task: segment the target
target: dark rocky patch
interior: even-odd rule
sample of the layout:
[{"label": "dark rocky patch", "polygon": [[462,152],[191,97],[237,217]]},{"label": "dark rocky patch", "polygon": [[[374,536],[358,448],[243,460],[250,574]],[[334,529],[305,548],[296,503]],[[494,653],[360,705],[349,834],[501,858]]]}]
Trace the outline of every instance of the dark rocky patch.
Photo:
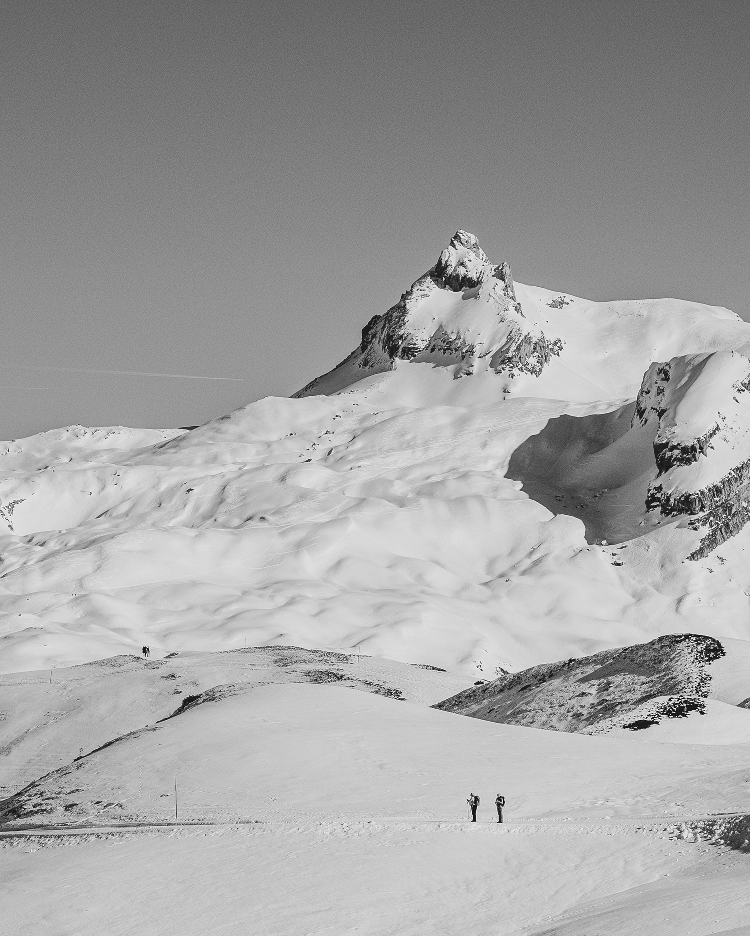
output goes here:
[{"label": "dark rocky patch", "polygon": [[597,726],[628,713],[651,699],[666,696],[682,699],[702,699],[708,695],[710,680],[709,664],[724,655],[723,646],[714,638],[693,634],[666,635],[648,643],[625,648],[603,651],[592,656],[545,664],[474,686],[434,706],[439,709],[497,722],[575,732],[590,731]]},{"label": "dark rocky patch", "polygon": [[330,683],[339,682],[345,679],[344,674],[334,670],[322,670],[310,670],[305,673],[306,681],[316,684]]},{"label": "dark rocky patch", "polygon": [[656,465],[660,476],[677,465],[688,465],[697,461],[699,457],[707,453],[711,440],[719,431],[720,427],[718,423],[701,436],[688,443],[675,443],[665,434],[658,432],[653,444]]}]

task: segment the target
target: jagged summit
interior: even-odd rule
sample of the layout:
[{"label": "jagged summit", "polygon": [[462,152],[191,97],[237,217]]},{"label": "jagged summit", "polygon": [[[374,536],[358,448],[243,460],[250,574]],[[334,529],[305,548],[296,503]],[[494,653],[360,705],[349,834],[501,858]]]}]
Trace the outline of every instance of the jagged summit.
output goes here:
[{"label": "jagged summit", "polygon": [[[590,538],[622,543],[671,517],[701,533],[700,541],[687,553],[690,559],[702,558],[750,521],[750,355],[747,325],[728,311],[672,300],[597,303],[515,283],[508,262],[495,264],[487,257],[474,234],[459,229],[436,262],[386,313],[373,317],[363,329],[359,347],[336,368],[308,384],[296,396],[331,394],[354,387],[369,378],[413,364],[473,386],[461,399],[502,402],[518,396],[596,402],[614,415],[577,414],[577,420],[564,415],[515,452],[508,471],[554,512],[571,512],[585,521]],[[424,370],[415,382],[424,384],[423,398],[430,401],[437,385]],[[627,371],[630,381],[640,370],[639,386],[617,378]],[[393,397],[404,391],[403,376],[394,385]]]},{"label": "jagged summit", "polygon": [[485,275],[486,269],[489,265],[489,259],[480,247],[476,235],[460,230],[451,239],[449,246],[442,251],[436,264],[430,272],[434,278],[446,288],[458,292],[465,288],[473,288],[480,285]]},{"label": "jagged summit", "polygon": [[453,236],[448,247],[443,250],[436,264],[428,273],[441,287],[457,292],[478,287],[490,276],[494,276],[503,286],[502,290],[506,297],[516,304],[516,311],[523,314],[516,298],[510,266],[507,262],[494,266],[480,247],[476,236],[460,229]]},{"label": "jagged summit", "polygon": [[509,263],[493,264],[481,248],[475,235],[459,229],[453,236],[433,267],[413,283],[396,304],[383,314],[374,316],[363,329],[359,347],[331,372],[313,381],[297,393],[297,397],[333,392],[371,375],[393,369],[398,360],[451,368],[455,378],[471,375],[478,370],[490,370],[496,374],[504,373],[512,379],[517,374],[539,375],[552,356],[560,354],[564,342],[559,338],[547,338],[538,323],[526,317],[516,294]]}]

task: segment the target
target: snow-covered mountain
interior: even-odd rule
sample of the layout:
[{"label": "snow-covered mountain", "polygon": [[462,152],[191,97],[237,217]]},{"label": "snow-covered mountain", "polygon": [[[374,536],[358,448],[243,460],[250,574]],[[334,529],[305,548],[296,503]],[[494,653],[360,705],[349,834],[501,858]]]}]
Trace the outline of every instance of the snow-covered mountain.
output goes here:
[{"label": "snow-covered mountain", "polygon": [[750,326],[728,310],[674,299],[597,302],[514,282],[508,264],[490,262],[472,235],[459,231],[429,270],[387,312],[366,324],[360,344],[341,364],[288,399],[266,398],[188,432],[70,427],[6,444],[0,448],[0,668],[5,671],[81,662],[151,646],[152,651],[229,649],[272,642],[328,649],[347,649],[486,675],[677,633],[692,632],[725,639],[750,637],[748,538],[750,453]]}]

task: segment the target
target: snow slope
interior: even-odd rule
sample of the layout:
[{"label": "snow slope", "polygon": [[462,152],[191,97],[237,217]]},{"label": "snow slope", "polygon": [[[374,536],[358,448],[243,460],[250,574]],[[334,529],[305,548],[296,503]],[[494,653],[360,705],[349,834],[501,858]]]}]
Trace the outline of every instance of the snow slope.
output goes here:
[{"label": "snow slope", "polygon": [[430,705],[465,687],[467,679],[423,665],[410,666],[383,659],[272,646],[268,648],[250,648],[222,653],[185,653],[158,660],[121,656],[67,668],[0,675],[0,801],[34,780],[117,738],[170,716],[183,705],[213,696],[239,694],[268,683],[330,682]]},{"label": "snow slope", "polygon": [[682,631],[745,640],[750,636],[748,537],[745,524],[750,397],[744,383],[750,327],[727,310],[674,299],[595,302],[513,282],[508,264],[493,265],[471,235],[459,231],[434,266],[387,312],[366,325],[360,346],[338,367],[290,399],[266,398],[188,432],[73,428],[13,442],[0,459],[0,672],[73,664],[151,647],[153,652],[215,650],[270,643],[351,650],[483,676]]},{"label": "snow slope", "polygon": [[490,723],[335,685],[275,684],[257,686],[249,692],[206,702],[99,749],[40,779],[3,807],[4,828],[31,825],[72,824],[94,820],[167,820],[173,817],[174,797],[167,801],[177,775],[182,819],[356,822],[385,819],[459,821],[464,815],[466,785],[485,795],[485,818],[490,818],[490,796],[500,784],[513,819],[567,819],[640,818],[678,814],[690,817],[746,811],[747,748],[741,745],[716,746],[714,754],[690,744],[640,745],[633,737],[587,736]]},{"label": "snow slope", "polygon": [[[592,933],[590,917],[608,916],[607,932],[633,932],[628,923],[648,916],[648,931],[668,936],[689,932],[697,936],[748,924],[750,911],[745,888],[747,856],[739,839],[733,852],[707,840],[728,840],[720,820],[701,821],[706,812],[728,812],[746,806],[746,750],[736,747],[646,744],[492,724],[337,686],[287,685],[260,686],[246,694],[207,703],[95,753],[38,783],[28,796],[47,803],[64,832],[96,817],[110,826],[89,826],[85,834],[0,835],[1,913],[14,933],[144,934],[263,933],[269,936],[356,932],[374,934],[514,934],[540,932],[565,922],[567,933]],[[214,821],[213,825],[127,831],[120,816],[167,822],[173,817],[176,775],[181,819]],[[472,790],[482,798],[476,827],[464,819],[465,799]],[[506,825],[496,825],[491,802],[499,789],[507,796]],[[686,897],[700,887],[700,906]]]}]

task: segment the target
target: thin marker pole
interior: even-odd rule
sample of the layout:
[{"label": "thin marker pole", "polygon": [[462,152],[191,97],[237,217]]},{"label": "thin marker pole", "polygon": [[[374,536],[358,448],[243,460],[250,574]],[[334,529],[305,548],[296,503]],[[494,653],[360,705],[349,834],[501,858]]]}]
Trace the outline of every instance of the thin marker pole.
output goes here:
[{"label": "thin marker pole", "polygon": [[178,814],[178,802],[177,787],[176,776],[174,779],[175,809],[175,822],[177,822]]}]

